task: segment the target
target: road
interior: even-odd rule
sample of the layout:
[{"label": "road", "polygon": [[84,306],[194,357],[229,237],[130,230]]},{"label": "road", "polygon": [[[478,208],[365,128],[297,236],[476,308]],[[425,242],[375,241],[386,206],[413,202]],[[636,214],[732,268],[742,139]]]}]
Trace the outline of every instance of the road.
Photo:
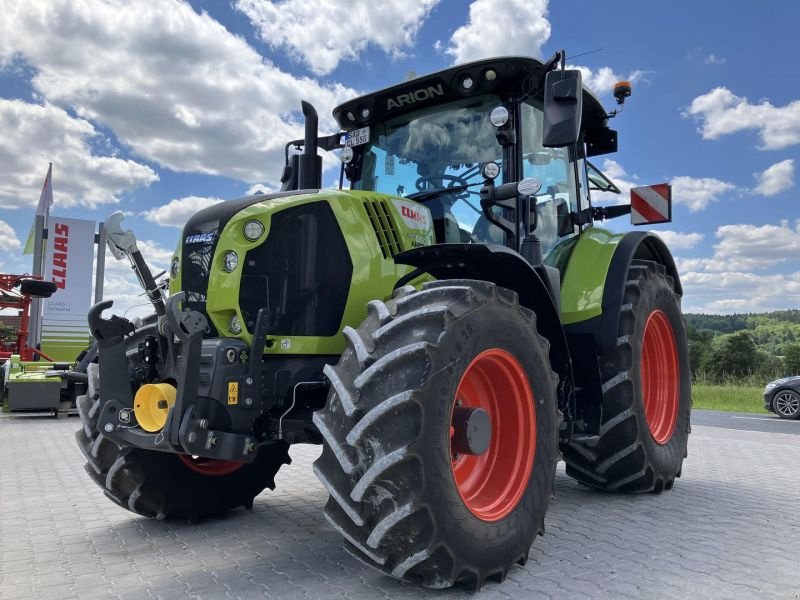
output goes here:
[{"label": "road", "polygon": [[799,435],[800,431],[800,420],[792,420],[782,419],[772,413],[739,413],[694,409],[691,420],[692,425],[738,430]]},{"label": "road", "polygon": [[[278,473],[276,490],[258,495],[252,511],[241,510],[191,526],[183,522],[146,520],[113,505],[83,471],[83,459],[74,441],[75,419],[0,417],[0,600],[117,599],[198,599],[363,600],[432,598],[436,600],[574,600],[725,599],[798,599],[797,558],[800,553],[800,525],[796,517],[800,461],[787,459],[800,451],[799,425],[764,416],[764,421],[696,410],[688,457],[673,491],[661,494],[621,495],[596,492],[574,483],[558,465],[555,497],[546,516],[546,534],[535,542],[526,565],[513,568],[504,584],[490,583],[478,594],[422,589],[392,580],[362,565],[343,550],[340,536],[327,525],[320,512],[328,496],[310,468],[320,448],[302,445],[292,447],[293,464]],[[784,434],[751,430],[766,426],[786,428]]]}]

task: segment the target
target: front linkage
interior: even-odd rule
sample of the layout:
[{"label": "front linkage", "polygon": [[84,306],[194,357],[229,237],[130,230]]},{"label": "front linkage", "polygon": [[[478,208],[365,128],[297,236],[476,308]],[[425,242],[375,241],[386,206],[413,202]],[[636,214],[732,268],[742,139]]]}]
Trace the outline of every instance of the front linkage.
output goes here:
[{"label": "front linkage", "polygon": [[[207,326],[206,318],[198,312],[178,309],[184,294],[177,294],[167,299],[165,320],[148,327],[163,327],[163,335],[148,335],[140,330],[137,335],[146,339],[141,344],[146,352],[154,343],[158,349],[166,349],[158,379],[178,381],[173,403],[166,397],[155,400],[134,400],[128,379],[118,375],[128,371],[127,344],[126,336],[135,330],[131,321],[114,315],[109,319],[102,318],[101,313],[112,305],[111,300],[93,306],[89,316],[90,327],[98,343],[101,382],[101,411],[98,422],[103,435],[118,444],[149,450],[187,454],[209,458],[251,462],[259,445],[255,437],[211,429],[208,419],[197,417],[193,400],[199,394],[199,371],[189,366],[199,364],[203,335]],[[243,390],[245,399],[239,408],[247,413],[245,417],[249,422],[259,394],[248,394],[256,379],[241,358],[248,353],[241,343],[227,339],[227,348],[221,349],[226,365],[219,365],[229,389]],[[147,414],[148,409],[141,402],[154,403],[153,410],[155,423],[163,419],[163,426],[152,433],[132,426],[137,415]],[[257,356],[257,347],[249,350],[250,355]],[[175,337],[180,342],[180,352],[176,351]]]}]

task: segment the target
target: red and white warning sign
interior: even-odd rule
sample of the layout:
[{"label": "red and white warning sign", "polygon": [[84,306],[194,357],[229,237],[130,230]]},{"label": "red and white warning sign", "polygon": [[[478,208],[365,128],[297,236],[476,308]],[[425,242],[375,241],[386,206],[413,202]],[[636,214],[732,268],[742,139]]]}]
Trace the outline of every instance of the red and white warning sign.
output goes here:
[{"label": "red and white warning sign", "polygon": [[631,188],[631,221],[633,225],[664,223],[671,221],[671,185],[666,183]]}]

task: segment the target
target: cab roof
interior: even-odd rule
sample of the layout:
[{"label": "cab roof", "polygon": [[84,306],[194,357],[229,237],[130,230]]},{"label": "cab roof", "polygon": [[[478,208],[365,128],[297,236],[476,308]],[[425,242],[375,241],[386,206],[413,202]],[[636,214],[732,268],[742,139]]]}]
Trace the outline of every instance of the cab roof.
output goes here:
[{"label": "cab roof", "polygon": [[[354,99],[337,106],[333,111],[333,116],[342,129],[351,130],[383,121],[407,113],[446,102],[487,93],[494,93],[501,95],[530,93],[533,97],[541,99],[543,94],[542,84],[544,80],[543,63],[531,57],[509,56],[481,60],[460,65],[416,78]],[[591,136],[591,132],[607,128],[607,113],[597,97],[584,86],[583,97],[582,129]]]}]

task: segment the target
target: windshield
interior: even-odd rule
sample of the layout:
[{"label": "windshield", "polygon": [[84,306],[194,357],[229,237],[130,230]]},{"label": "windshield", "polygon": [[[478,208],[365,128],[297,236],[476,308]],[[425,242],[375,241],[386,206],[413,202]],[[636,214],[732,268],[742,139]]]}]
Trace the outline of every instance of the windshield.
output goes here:
[{"label": "windshield", "polygon": [[[493,160],[501,166],[501,175],[495,180],[497,184],[503,183],[502,164],[503,150],[496,138],[496,130],[489,118],[491,110],[503,104],[498,96],[488,95],[458,101],[403,116],[371,127],[369,143],[353,148],[361,160],[360,179],[351,183],[351,189],[375,191],[398,196],[413,197],[416,193],[435,214],[440,211],[451,226],[446,228],[444,241],[477,241],[502,243],[500,231],[483,216],[480,209],[478,192],[483,180],[480,167]],[[450,187],[458,188],[441,195],[419,194]]]}]

